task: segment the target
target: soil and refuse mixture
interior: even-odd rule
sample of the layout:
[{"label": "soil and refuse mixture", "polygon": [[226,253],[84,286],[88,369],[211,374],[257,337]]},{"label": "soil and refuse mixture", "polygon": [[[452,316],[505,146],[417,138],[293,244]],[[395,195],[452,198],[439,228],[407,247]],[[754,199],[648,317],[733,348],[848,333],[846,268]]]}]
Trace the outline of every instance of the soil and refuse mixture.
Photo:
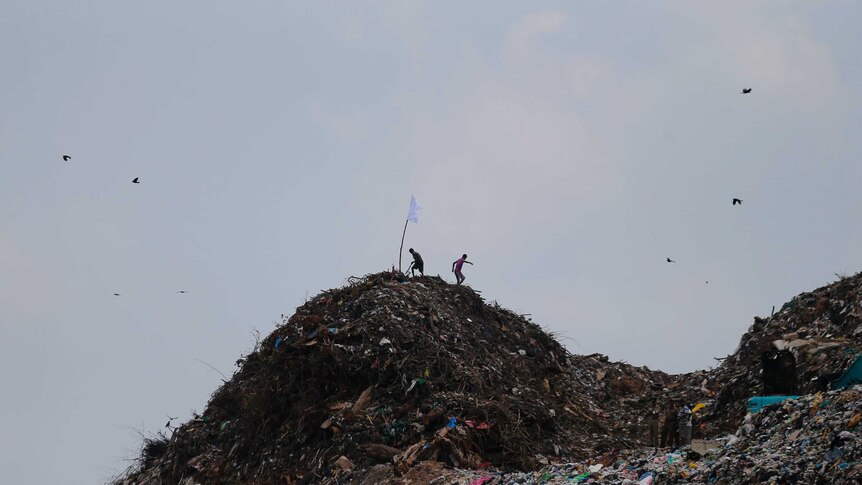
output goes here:
[{"label": "soil and refuse mixture", "polygon": [[[138,464],[114,483],[125,484],[463,483],[468,484],[523,483],[790,483],[820,483],[810,477],[831,477],[826,483],[854,483],[858,457],[860,390],[824,391],[824,376],[840,374],[853,359],[862,339],[862,276],[858,275],[795,298],[769,319],[756,318],[737,350],[716,369],[675,376],[609,360],[603,355],[574,356],[534,322],[484,299],[469,287],[448,284],[438,277],[406,278],[394,271],[350,279],[348,286],[323,292],[300,307],[238,364],[238,370],[211,398],[204,412],[166,435],[147,438]],[[668,403],[697,403],[694,438],[718,438],[708,452],[648,448],[647,421],[668,410]],[[797,367],[798,378],[775,381],[809,395],[769,407],[757,414],[745,416],[746,398],[763,393],[762,365],[768,352],[785,352]]]}]

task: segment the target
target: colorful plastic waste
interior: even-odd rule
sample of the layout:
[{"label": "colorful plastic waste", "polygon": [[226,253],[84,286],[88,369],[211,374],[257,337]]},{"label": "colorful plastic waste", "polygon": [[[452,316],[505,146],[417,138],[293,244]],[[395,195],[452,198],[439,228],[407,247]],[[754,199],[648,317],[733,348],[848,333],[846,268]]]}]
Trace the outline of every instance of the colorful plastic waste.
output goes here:
[{"label": "colorful plastic waste", "polygon": [[796,399],[800,396],[756,396],[748,399],[748,405],[747,403],[748,412],[755,413],[760,411],[763,407],[779,403],[789,399]]}]

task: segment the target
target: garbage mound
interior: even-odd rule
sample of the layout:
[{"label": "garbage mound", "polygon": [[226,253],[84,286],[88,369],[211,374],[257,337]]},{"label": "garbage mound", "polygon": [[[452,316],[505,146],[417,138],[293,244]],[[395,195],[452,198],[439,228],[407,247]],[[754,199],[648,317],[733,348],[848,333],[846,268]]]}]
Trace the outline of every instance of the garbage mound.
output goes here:
[{"label": "garbage mound", "polygon": [[629,450],[607,452],[584,461],[548,466],[532,472],[509,472],[446,469],[441,463],[427,462],[400,478],[384,468],[372,469],[361,483],[394,485],[420,483],[487,485],[508,484],[560,484],[583,483],[631,485],[674,484],[691,484],[744,485],[755,483],[784,484],[799,483],[812,484],[850,484],[862,482],[862,438],[860,432],[862,417],[862,385],[850,390],[814,394],[768,407],[758,413],[749,415],[736,434],[705,443],[703,448]]},{"label": "garbage mound", "polygon": [[346,287],[325,291],[304,304],[243,359],[233,377],[214,393],[203,414],[176,428],[170,437],[146,443],[138,468],[116,483],[318,483],[328,478],[349,479],[355,471],[372,469],[383,462],[392,473],[405,474],[420,462],[439,462],[447,466],[472,469],[531,470],[552,463],[586,458],[597,452],[640,446],[645,438],[640,422],[651,408],[650,394],[678,385],[676,377],[611,361],[602,355],[573,356],[539,326],[520,315],[484,301],[480,294],[468,287],[448,284],[438,277],[406,278],[398,272],[386,272],[351,279]]},{"label": "garbage mound", "polygon": [[[325,291],[305,303],[237,363],[238,371],[214,393],[204,412],[165,435],[146,439],[138,465],[115,482],[124,484],[355,483],[554,483],[591,481],[595,483],[756,483],[849,483],[860,478],[858,429],[862,388],[847,379],[853,369],[862,380],[862,273],[795,297],[769,318],[757,318],[734,352],[715,370],[673,375],[609,360],[603,355],[574,356],[530,319],[488,302],[470,287],[450,285],[438,277],[409,278],[395,271],[349,279],[346,287]],[[694,439],[736,432],[711,451],[656,449],[648,452],[648,420],[654,425],[662,413],[672,418],[683,403],[694,404]],[[748,398],[760,395],[804,396],[767,407],[744,419]]]},{"label": "garbage mound", "polygon": [[754,323],[743,336],[735,353],[727,357],[711,375],[711,386],[718,389],[711,419],[719,428],[730,431],[737,428],[745,414],[747,398],[758,395],[779,394],[793,395],[814,393],[828,388],[828,384],[843,373],[856,358],[862,348],[862,272],[813,291],[800,294],[784,304],[780,310],[768,318],[755,317]]}]

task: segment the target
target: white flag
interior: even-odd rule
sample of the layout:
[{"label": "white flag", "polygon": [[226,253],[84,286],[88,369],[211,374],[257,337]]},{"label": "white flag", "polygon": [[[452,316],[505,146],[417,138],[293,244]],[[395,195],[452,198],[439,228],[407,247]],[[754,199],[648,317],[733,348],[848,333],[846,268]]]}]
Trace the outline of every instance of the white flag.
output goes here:
[{"label": "white flag", "polygon": [[418,223],[418,211],[423,208],[419,205],[414,196],[411,196],[411,200],[408,215],[407,220]]}]

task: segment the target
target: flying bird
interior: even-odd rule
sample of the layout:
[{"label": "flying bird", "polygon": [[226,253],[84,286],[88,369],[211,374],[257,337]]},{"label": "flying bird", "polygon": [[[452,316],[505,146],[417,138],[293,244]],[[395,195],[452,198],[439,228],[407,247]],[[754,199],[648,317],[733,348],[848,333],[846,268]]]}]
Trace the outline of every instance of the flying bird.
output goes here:
[{"label": "flying bird", "polygon": [[113,296],[117,297],[122,296],[118,293],[113,293]]},{"label": "flying bird", "polygon": [[138,184],[139,182],[139,177],[135,177],[132,182],[133,183]]},{"label": "flying bird", "polygon": [[752,88],[743,88],[741,95],[742,94],[748,94],[752,92]]},{"label": "flying bird", "polygon": [[71,156],[67,155],[63,155],[62,157],[64,161],[69,161],[71,158]]},{"label": "flying bird", "polygon": [[184,294],[189,293],[189,292],[185,290],[181,290],[176,292],[178,294]]},{"label": "flying bird", "polygon": [[737,205],[737,204],[741,205],[743,201],[742,200],[737,198],[733,198],[732,201],[732,205]]},{"label": "flying bird", "polygon": [[166,428],[170,427],[172,421],[178,419],[177,417],[170,417],[168,414],[167,416],[169,419],[165,426]]},{"label": "flying bird", "polygon": [[668,258],[665,260],[669,263],[674,263],[677,262],[673,260],[669,258]]}]

